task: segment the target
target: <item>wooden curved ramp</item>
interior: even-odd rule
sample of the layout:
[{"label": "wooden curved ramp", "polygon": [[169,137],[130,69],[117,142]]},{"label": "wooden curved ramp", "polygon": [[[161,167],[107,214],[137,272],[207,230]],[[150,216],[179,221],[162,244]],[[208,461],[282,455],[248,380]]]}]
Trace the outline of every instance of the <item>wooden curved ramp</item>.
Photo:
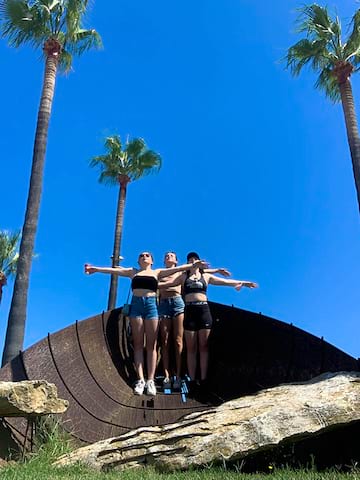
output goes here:
[{"label": "wooden curved ramp", "polygon": [[324,340],[294,326],[266,316],[224,305],[212,303],[211,308],[213,316],[215,320],[210,340],[210,365],[209,374],[212,390],[226,401],[235,398],[283,383],[305,381],[325,372],[348,371],[359,371],[359,361],[330,344]]},{"label": "wooden curved ramp", "polygon": [[[164,394],[160,392],[155,396],[133,396],[132,385],[135,378],[127,326],[120,315],[121,308],[76,323],[47,337],[29,348],[0,370],[0,380],[17,381],[27,379],[44,379],[57,385],[59,397],[69,400],[69,408],[61,418],[64,428],[82,442],[89,443],[121,434],[135,427],[170,423],[191,412],[207,408],[211,403],[234,398],[285,382],[307,380],[325,371],[358,370],[359,365],[357,360],[324,341],[291,325],[257,314],[211,302],[211,309],[215,321],[210,340],[210,359],[209,374],[211,395],[206,398],[190,398],[184,403],[180,393]],[[4,424],[16,442],[23,444],[26,434],[26,420],[6,418]]]}]

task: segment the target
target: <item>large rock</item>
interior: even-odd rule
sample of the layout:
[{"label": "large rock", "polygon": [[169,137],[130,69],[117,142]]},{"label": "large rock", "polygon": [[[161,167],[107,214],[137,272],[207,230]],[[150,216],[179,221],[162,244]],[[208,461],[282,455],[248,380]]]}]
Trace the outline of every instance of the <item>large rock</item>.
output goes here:
[{"label": "large rock", "polygon": [[80,462],[100,470],[112,468],[123,469],[150,464],[161,470],[185,469],[191,466],[198,466],[212,462],[237,460],[259,451],[272,448],[278,444],[301,439],[360,419],[360,373],[325,374],[304,383],[286,384],[225,403],[218,407],[186,416],[178,423],[161,426],[139,428],[115,438],[108,439],[79,449],[57,461],[56,465],[62,466]]},{"label": "large rock", "polygon": [[40,415],[64,413],[68,406],[68,400],[59,399],[57,395],[57,389],[55,385],[41,380],[39,381],[31,381],[9,382],[0,381],[0,417]]}]

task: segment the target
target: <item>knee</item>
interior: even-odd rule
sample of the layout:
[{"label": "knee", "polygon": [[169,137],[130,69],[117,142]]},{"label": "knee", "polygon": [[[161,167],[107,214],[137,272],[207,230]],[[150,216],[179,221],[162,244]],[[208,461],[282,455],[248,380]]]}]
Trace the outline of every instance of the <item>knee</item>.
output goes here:
[{"label": "knee", "polygon": [[134,350],[138,351],[143,349],[144,345],[144,342],[142,338],[142,340],[138,339],[136,340],[134,340],[133,343]]},{"label": "knee", "polygon": [[146,341],[146,346],[145,344],[146,350],[146,351],[151,352],[151,351],[155,351],[157,347],[157,344],[156,339],[153,341]]},{"label": "knee", "polygon": [[187,353],[191,355],[192,355],[196,354],[197,350],[196,345],[190,345],[192,346],[187,345],[186,347],[187,349]]},{"label": "knee", "polygon": [[168,349],[169,339],[169,335],[167,334],[162,334],[161,337],[161,345],[163,349]]},{"label": "knee", "polygon": [[200,343],[199,345],[199,349],[200,353],[207,353],[208,351],[208,342],[203,342],[205,343]]},{"label": "knee", "polygon": [[177,336],[175,339],[175,347],[177,351],[181,351],[183,347],[183,340],[181,336]]}]

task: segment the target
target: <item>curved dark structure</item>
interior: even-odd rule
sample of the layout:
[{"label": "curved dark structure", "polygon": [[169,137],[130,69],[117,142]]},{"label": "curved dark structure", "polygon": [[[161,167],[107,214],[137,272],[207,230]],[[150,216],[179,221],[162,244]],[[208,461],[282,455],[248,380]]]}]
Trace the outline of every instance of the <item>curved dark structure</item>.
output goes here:
[{"label": "curved dark structure", "polygon": [[[134,373],[127,325],[120,315],[121,308],[76,323],[47,337],[26,350],[0,370],[0,380],[15,381],[30,379],[44,379],[57,385],[59,397],[69,400],[69,410],[60,418],[64,428],[82,442],[89,443],[118,435],[138,426],[157,425],[173,422],[188,413],[206,408],[213,402],[217,403],[281,383],[307,380],[325,371],[344,371],[359,370],[359,361],[322,340],[293,326],[262,315],[211,302],[211,309],[215,320],[210,339],[210,359],[209,374],[211,395],[205,399],[193,398],[184,402],[180,393],[164,394],[160,393],[155,397],[133,395],[132,388]],[[22,445],[26,436],[26,420],[7,418],[2,422],[15,442]]]}]

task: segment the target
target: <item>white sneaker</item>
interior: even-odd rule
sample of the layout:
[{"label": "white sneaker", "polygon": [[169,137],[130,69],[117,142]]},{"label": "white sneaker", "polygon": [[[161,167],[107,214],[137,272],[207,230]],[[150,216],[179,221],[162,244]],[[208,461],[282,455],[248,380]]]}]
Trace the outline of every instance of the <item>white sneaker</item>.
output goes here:
[{"label": "white sneaker", "polygon": [[145,385],[145,381],[142,379],[138,380],[137,380],[134,386],[134,387],[133,391],[135,395],[142,395],[144,391]]},{"label": "white sneaker", "polygon": [[157,392],[156,387],[154,381],[154,380],[150,379],[152,380],[148,380],[146,386],[147,391],[147,395],[150,395],[155,396]]}]

